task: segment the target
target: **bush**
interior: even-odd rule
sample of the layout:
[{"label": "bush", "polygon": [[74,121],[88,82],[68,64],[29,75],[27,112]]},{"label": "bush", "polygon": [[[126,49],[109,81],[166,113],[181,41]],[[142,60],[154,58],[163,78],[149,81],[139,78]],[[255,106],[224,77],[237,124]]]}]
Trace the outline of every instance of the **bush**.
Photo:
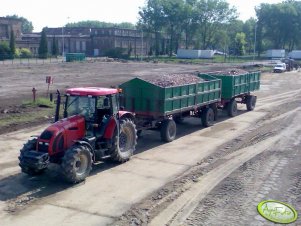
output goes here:
[{"label": "bush", "polygon": [[27,48],[21,48],[20,53],[20,57],[23,58],[31,58],[32,56],[32,55],[31,51]]},{"label": "bush", "polygon": [[105,52],[105,56],[112,58],[118,58],[127,59],[129,58],[128,54],[123,53],[128,51],[126,50],[128,49],[124,49],[119,47],[118,48],[110,49]]}]

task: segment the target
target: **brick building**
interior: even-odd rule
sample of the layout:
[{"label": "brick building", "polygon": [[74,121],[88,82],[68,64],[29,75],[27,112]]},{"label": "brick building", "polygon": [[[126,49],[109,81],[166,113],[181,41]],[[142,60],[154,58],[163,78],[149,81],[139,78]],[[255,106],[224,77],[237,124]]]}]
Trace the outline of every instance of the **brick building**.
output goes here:
[{"label": "brick building", "polygon": [[[54,36],[57,41],[60,54],[65,53],[84,53],[88,56],[104,56],[107,51],[120,48],[126,53],[130,52],[132,56],[148,55],[154,48],[155,42],[153,34],[147,33],[143,33],[142,31],[130,29],[110,28],[105,28],[63,27],[57,28],[45,28],[48,41],[48,49],[50,53]],[[29,48],[33,54],[37,56],[41,35],[41,33],[32,33],[22,34],[21,29],[21,20],[17,19],[12,19],[0,17],[0,40],[9,41],[11,30],[13,30],[15,35],[17,48]],[[168,39],[161,38],[160,42],[165,46],[168,46]]]},{"label": "brick building", "polygon": [[142,32],[137,30],[128,29],[110,28],[69,28],[47,28],[46,32],[48,39],[48,47],[51,47],[53,37],[55,36],[58,40],[58,44],[60,53],[64,52],[63,51],[63,42],[64,44],[64,50],[66,53],[71,52],[82,52],[89,56],[103,56],[109,50],[117,48],[122,48],[126,52],[131,51],[131,55],[147,55],[154,42],[153,36],[147,35],[149,36],[144,35],[142,36]]},{"label": "brick building", "polygon": [[13,19],[2,17],[0,17],[0,40],[5,41],[9,41],[11,33],[12,29],[13,30],[15,37],[16,41],[17,41],[21,40],[22,36],[21,29],[22,24],[21,20],[17,19]]}]

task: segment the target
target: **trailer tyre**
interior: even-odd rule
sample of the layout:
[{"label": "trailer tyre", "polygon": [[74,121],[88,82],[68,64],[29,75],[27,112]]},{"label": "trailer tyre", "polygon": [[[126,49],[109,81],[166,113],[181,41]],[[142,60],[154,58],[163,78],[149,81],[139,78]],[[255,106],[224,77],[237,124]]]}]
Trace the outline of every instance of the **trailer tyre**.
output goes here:
[{"label": "trailer tyre", "polygon": [[92,155],[88,147],[84,145],[77,144],[68,149],[62,159],[62,165],[61,163],[62,172],[64,176],[67,181],[73,183],[77,183],[83,181],[89,175],[91,170],[92,170]]},{"label": "trailer tyre", "polygon": [[44,169],[40,169],[40,170],[33,168],[28,167],[30,166],[26,166],[22,164],[23,154],[29,151],[34,150],[36,149],[37,139],[35,138],[31,140],[26,141],[28,142],[26,143],[25,143],[23,147],[20,151],[19,160],[20,160],[19,165],[21,169],[22,172],[27,174],[31,176],[39,175],[43,173],[46,170]]},{"label": "trailer tyre", "polygon": [[113,140],[114,139],[111,151],[111,160],[121,163],[128,161],[133,154],[135,150],[135,148],[137,144],[137,134],[136,127],[133,121],[129,119],[125,119],[121,121],[120,126],[119,141],[118,143],[117,128],[115,131]]},{"label": "trailer tyre", "polygon": [[229,116],[231,117],[235,117],[237,114],[237,103],[235,99],[232,99],[227,105],[227,111]]},{"label": "trailer tyre", "polygon": [[257,100],[256,96],[250,95],[246,97],[246,106],[248,111],[251,111],[255,109],[256,104],[256,100]]},{"label": "trailer tyre", "polygon": [[202,113],[201,118],[203,126],[206,127],[212,126],[215,118],[213,109],[211,108],[207,108],[203,110]]},{"label": "trailer tyre", "polygon": [[161,140],[165,142],[169,142],[173,141],[176,137],[176,125],[175,121],[171,119],[167,119],[162,122],[161,131]]}]

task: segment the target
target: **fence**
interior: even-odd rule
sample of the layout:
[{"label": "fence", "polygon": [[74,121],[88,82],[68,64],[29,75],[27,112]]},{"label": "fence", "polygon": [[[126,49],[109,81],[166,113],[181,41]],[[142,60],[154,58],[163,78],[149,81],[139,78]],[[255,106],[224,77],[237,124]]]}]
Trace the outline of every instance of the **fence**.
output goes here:
[{"label": "fence", "polygon": [[[65,61],[66,60],[62,57],[60,56],[58,57],[50,57],[46,59],[41,59],[37,57],[25,58],[19,58],[9,59],[0,60],[0,65],[3,64],[3,65],[18,64],[43,64],[56,63],[60,63]],[[1,59],[1,55],[0,58]]]}]

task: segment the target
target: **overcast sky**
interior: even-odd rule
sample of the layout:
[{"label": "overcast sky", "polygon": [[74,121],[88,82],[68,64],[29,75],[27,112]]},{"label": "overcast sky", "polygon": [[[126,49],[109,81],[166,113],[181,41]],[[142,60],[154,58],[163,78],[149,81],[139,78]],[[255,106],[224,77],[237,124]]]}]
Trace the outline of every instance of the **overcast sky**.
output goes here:
[{"label": "overcast sky", "polygon": [[[33,23],[35,33],[36,32],[40,32],[42,28],[46,26],[51,27],[60,27],[69,22],[76,22],[84,20],[96,20],[116,23],[123,22],[127,22],[136,23],[138,19],[138,14],[139,8],[145,4],[145,0],[84,0],[86,1],[73,0],[1,0],[1,5],[0,16],[12,15],[15,14],[24,17]],[[268,0],[264,1],[260,0],[228,0],[229,4],[236,6],[240,15],[240,19],[245,20],[251,17],[255,17],[254,7],[262,2],[271,3],[283,2],[280,0]]]}]

